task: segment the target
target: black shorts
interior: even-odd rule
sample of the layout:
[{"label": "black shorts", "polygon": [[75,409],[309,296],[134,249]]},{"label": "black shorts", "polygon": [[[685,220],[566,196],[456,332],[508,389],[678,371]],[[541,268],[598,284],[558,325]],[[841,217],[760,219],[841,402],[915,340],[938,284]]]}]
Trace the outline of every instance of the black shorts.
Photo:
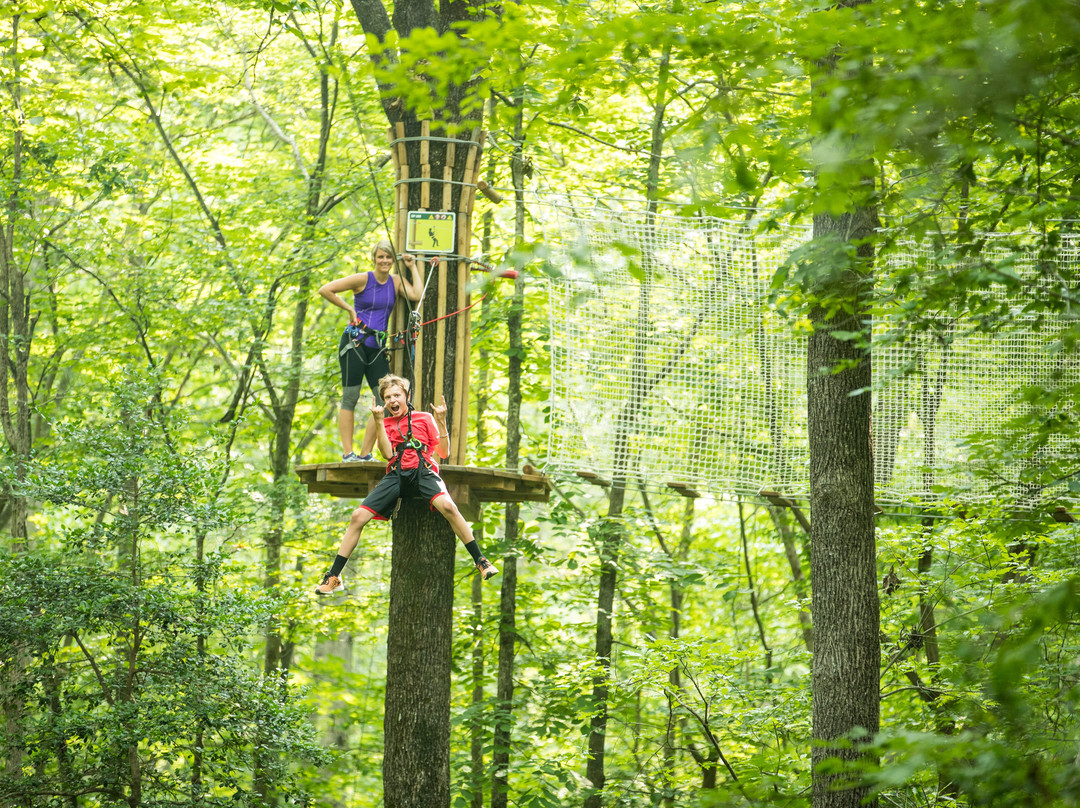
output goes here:
[{"label": "black shorts", "polygon": [[342,388],[360,385],[366,380],[373,394],[377,397],[379,380],[391,372],[386,349],[373,347],[365,343],[355,346],[347,333],[343,332],[339,345],[339,360]]},{"label": "black shorts", "polygon": [[389,520],[399,498],[409,498],[426,499],[431,507],[439,496],[448,495],[446,485],[440,476],[426,466],[410,469],[402,469],[400,475],[396,468],[388,472],[361,504],[362,508],[371,512],[377,520]]}]

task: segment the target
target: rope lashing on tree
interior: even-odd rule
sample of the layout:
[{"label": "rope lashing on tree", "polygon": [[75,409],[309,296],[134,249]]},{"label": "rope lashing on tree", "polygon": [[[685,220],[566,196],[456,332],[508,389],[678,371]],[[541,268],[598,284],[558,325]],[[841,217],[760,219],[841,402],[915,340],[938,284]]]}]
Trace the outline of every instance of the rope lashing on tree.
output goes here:
[{"label": "rope lashing on tree", "polygon": [[437,180],[427,177],[410,177],[395,180],[395,187],[402,184],[431,183],[454,185],[469,188],[479,188],[476,183],[447,179],[441,179]]},{"label": "rope lashing on tree", "polygon": [[408,136],[404,137],[396,138],[388,144],[392,147],[400,143],[423,141],[434,142],[459,144],[478,147],[483,145],[477,141],[435,136]]}]

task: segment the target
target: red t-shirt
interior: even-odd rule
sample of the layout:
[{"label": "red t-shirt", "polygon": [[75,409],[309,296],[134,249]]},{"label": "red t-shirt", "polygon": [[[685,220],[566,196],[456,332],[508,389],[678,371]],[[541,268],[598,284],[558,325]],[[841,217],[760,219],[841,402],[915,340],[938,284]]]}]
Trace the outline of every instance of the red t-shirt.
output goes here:
[{"label": "red t-shirt", "polygon": [[[422,452],[428,464],[436,474],[440,471],[432,455],[439,443],[439,430],[431,413],[415,410],[412,414],[412,437],[423,444]],[[401,446],[406,440],[409,431],[408,414],[396,417],[384,417],[383,423],[395,457],[387,465],[387,473],[396,465],[396,454]],[[402,468],[416,468],[418,464],[417,450],[406,450],[402,460]]]}]

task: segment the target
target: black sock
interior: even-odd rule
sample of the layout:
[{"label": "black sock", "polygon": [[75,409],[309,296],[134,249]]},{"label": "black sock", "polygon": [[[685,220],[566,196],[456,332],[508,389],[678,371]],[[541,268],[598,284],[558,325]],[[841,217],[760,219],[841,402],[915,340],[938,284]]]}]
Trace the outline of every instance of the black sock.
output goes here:
[{"label": "black sock", "polygon": [[474,562],[478,562],[482,555],[478,542],[473,540],[464,545],[470,554]]},{"label": "black sock", "polygon": [[337,555],[333,563],[330,573],[332,576],[340,577],[342,571],[349,558]]}]

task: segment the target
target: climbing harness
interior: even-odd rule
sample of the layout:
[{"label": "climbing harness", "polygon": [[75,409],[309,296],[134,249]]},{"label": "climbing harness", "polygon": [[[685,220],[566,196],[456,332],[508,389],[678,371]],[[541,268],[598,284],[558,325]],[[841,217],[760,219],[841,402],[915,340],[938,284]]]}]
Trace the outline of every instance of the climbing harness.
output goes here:
[{"label": "climbing harness", "polygon": [[[348,338],[346,344],[340,349],[339,356],[351,350],[355,351],[365,365],[369,365],[378,357],[381,352],[386,351],[390,335],[386,332],[373,329],[358,320],[346,327],[345,332]],[[366,361],[360,347],[368,336],[375,338],[379,350],[370,362]]]},{"label": "climbing harness", "polygon": [[[406,433],[402,434],[399,421],[395,423],[399,437],[404,439],[398,446],[392,466],[401,479],[405,479],[403,467],[403,460],[407,451],[411,450],[415,452],[418,460],[415,474],[420,475],[420,468],[431,469],[429,462],[424,453],[425,444],[413,435],[412,417],[414,410],[410,383],[410,387],[407,393]],[[412,479],[413,483],[418,482]]]}]

